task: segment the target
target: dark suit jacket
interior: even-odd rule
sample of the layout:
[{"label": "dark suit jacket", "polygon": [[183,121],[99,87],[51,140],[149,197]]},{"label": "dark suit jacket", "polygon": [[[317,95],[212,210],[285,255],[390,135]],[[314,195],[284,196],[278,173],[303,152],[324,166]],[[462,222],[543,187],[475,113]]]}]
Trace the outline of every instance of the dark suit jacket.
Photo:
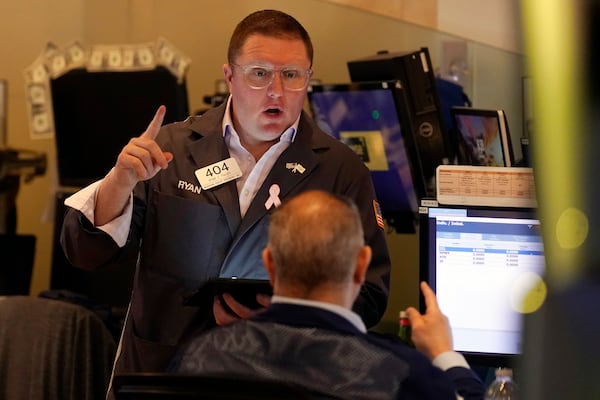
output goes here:
[{"label": "dark suit jacket", "polygon": [[[141,245],[141,251],[134,283],[131,302],[117,363],[117,372],[162,371],[183,337],[193,330],[213,325],[212,304],[202,307],[183,306],[183,299],[212,277],[233,275],[249,278],[268,278],[261,259],[261,252],[266,244],[269,211],[265,206],[272,184],[280,185],[280,200],[310,189],[320,189],[350,197],[357,203],[362,215],[366,243],[373,247],[373,259],[355,309],[369,327],[375,325],[383,315],[387,302],[390,265],[384,230],[377,224],[374,212],[374,191],[369,171],[358,157],[345,145],[319,129],[306,115],[302,114],[295,140],[276,162],[242,220],[240,212],[235,180],[208,190],[201,190],[195,174],[196,170],[230,157],[222,133],[221,125],[225,109],[223,105],[198,116],[163,127],[157,138],[162,150],[173,152],[174,158],[167,169],[159,172],[153,179],[139,184],[134,193],[133,221],[126,246],[120,249],[108,235],[93,227],[81,213],[71,209],[65,216],[61,238],[62,246],[70,262],[79,267],[91,269],[113,262]],[[299,163],[305,168],[305,172],[293,171],[289,163]]]},{"label": "dark suit jacket", "polygon": [[215,328],[190,340],[173,360],[171,370],[178,373],[206,374],[223,373],[283,380],[293,382],[307,388],[314,393],[325,394],[337,398],[362,399],[456,399],[456,391],[466,399],[483,399],[484,388],[478,377],[468,368],[456,367],[444,372],[434,366],[424,355],[396,340],[378,335],[363,333],[341,316],[323,309],[299,305],[276,303],[251,320],[240,321],[228,326]]}]

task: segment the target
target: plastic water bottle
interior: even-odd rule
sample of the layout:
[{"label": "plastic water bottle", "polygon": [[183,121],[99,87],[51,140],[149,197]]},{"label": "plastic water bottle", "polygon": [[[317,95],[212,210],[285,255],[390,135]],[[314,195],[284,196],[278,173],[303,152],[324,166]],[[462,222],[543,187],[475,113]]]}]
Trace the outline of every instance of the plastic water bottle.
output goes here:
[{"label": "plastic water bottle", "polygon": [[485,396],[485,400],[514,400],[518,399],[518,388],[513,378],[513,373],[512,369],[506,368],[500,368],[495,371],[495,379],[486,390]]}]

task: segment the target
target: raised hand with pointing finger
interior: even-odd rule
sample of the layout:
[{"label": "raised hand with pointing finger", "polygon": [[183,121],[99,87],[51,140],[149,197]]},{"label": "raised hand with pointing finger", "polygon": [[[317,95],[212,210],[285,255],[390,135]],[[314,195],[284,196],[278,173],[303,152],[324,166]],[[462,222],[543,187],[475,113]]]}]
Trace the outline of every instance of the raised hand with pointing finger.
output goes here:
[{"label": "raised hand with pointing finger", "polygon": [[137,137],[132,138],[119,155],[113,173],[119,176],[118,180],[129,185],[131,190],[137,182],[152,178],[158,171],[167,167],[169,162],[173,159],[173,154],[169,152],[163,152],[158,145],[155,140],[163,122],[166,111],[166,107],[161,105],[158,109],[149,125],[144,133]]},{"label": "raised hand with pointing finger", "polygon": [[451,331],[448,319],[439,308],[435,294],[426,282],[420,282],[420,288],[425,300],[426,308],[425,314],[421,315],[416,308],[412,307],[407,308],[407,312],[411,323],[412,331],[412,340],[416,348],[432,359],[445,352],[453,350],[453,343]]},{"label": "raised hand with pointing finger", "polygon": [[122,213],[123,209],[129,200],[132,190],[139,181],[144,181],[152,178],[162,169],[167,168],[168,164],[173,158],[173,154],[169,152],[163,152],[155,140],[162,125],[167,108],[162,104],[156,112],[152,120],[145,131],[138,137],[132,138],[117,157],[116,165],[102,182],[97,192],[94,219],[95,226],[102,226],[115,218]]}]

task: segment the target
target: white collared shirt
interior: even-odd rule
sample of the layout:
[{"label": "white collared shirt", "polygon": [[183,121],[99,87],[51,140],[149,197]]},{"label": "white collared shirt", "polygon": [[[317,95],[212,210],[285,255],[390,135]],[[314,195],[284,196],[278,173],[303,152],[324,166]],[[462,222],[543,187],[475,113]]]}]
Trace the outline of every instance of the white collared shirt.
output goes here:
[{"label": "white collared shirt", "polygon": [[[238,134],[234,131],[231,115],[231,95],[228,99],[222,125],[224,139],[231,155],[238,163],[242,172],[242,177],[238,178],[237,185],[239,196],[241,216],[244,216],[256,193],[262,184],[277,159],[295,138],[299,122],[300,114],[293,124],[282,134],[279,142],[274,145],[256,162],[247,150],[241,146]],[[119,247],[124,247],[128,236],[133,213],[133,202],[131,194],[128,202],[121,215],[104,225],[96,227],[112,237]],[[94,211],[98,189],[102,180],[99,180],[80,190],[66,199],[64,204],[78,210],[84,214],[88,220],[94,224]]]},{"label": "white collared shirt", "polygon": [[295,139],[300,116],[296,120],[293,125],[286,129],[280,137],[279,141],[268,149],[261,157],[258,161],[241,145],[239,137],[234,127],[231,118],[230,109],[231,95],[227,103],[227,107],[223,121],[223,125],[224,139],[231,155],[237,162],[242,172],[242,176],[236,181],[238,191],[241,216],[244,216],[250,204],[276,161]]}]

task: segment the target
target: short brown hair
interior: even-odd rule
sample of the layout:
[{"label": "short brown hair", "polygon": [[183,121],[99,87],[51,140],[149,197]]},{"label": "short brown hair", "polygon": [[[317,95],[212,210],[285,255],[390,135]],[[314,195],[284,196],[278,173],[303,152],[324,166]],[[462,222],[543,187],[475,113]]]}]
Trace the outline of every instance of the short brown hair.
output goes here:
[{"label": "short brown hair", "polygon": [[293,17],[287,14],[277,10],[260,10],[250,14],[241,21],[236,27],[231,37],[228,49],[227,57],[230,64],[234,62],[241,52],[242,48],[249,36],[256,34],[279,38],[301,39],[305,44],[307,55],[310,61],[311,67],[313,60],[313,47],[312,42],[308,33],[302,25]]}]

